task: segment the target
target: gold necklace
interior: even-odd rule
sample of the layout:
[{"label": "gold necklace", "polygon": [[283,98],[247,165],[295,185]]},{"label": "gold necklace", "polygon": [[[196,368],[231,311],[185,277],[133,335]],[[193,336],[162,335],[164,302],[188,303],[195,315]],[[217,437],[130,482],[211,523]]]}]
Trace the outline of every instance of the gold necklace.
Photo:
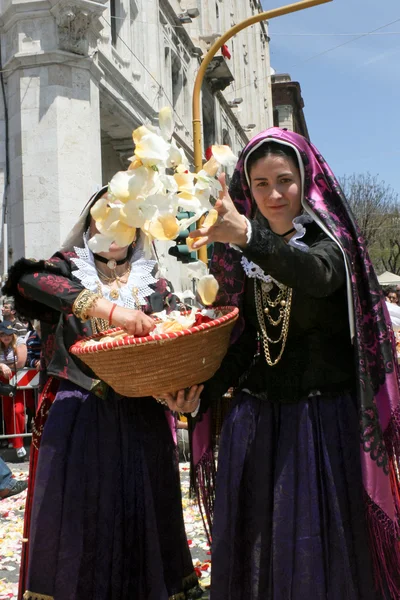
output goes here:
[{"label": "gold necklace", "polygon": [[[286,345],[289,328],[290,315],[293,290],[285,286],[279,291],[275,300],[271,299],[263,283],[259,284],[256,278],[254,282],[255,302],[258,321],[260,326],[265,357],[266,361],[269,366],[274,366],[280,361]],[[281,324],[281,331],[278,339],[271,339],[268,335],[265,323],[265,316],[273,327]],[[272,361],[269,344],[276,344],[282,342],[281,348],[278,355],[275,360]],[[276,308],[280,303],[279,312],[279,318],[273,319],[270,314],[270,308]]]},{"label": "gold necklace", "polygon": [[[98,269],[98,272],[100,279],[103,279],[106,285],[111,286],[115,281],[119,289],[121,287],[121,283],[126,283],[121,280],[128,274],[128,278],[131,270],[131,265],[129,265],[127,269],[120,275],[116,275],[115,269],[112,277],[107,276]],[[110,297],[115,300],[119,298],[120,293],[118,289],[112,288],[114,289],[110,289]]]},{"label": "gold necklace", "polygon": [[[93,334],[100,333],[109,329],[110,325],[109,320],[96,317],[91,317],[90,320]],[[134,300],[136,310],[142,310],[138,294],[138,288],[133,286],[132,292],[132,296]],[[113,299],[118,298],[118,290],[111,290],[110,295]],[[100,283],[98,283],[97,287],[99,296],[103,296]],[[113,291],[117,292],[116,298],[112,294]],[[129,266],[129,273],[131,269]],[[125,272],[121,277],[125,274]]]}]

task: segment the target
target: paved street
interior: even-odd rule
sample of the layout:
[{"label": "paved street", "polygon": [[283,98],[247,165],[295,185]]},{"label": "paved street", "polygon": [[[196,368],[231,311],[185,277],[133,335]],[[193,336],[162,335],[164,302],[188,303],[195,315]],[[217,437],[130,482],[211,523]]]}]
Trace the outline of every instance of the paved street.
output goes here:
[{"label": "paved street", "polygon": [[[17,598],[19,566],[23,528],[23,520],[26,497],[26,491],[18,495],[0,501],[0,600],[8,600]],[[204,532],[200,515],[197,506],[188,498],[189,482],[189,464],[181,461],[180,465],[185,525],[195,568],[200,578],[200,582],[206,591],[209,584],[211,570],[209,548]],[[22,479],[28,476],[28,462],[16,463],[13,450],[1,450],[0,455],[7,463],[17,479]],[[208,598],[207,590],[202,599]]]}]

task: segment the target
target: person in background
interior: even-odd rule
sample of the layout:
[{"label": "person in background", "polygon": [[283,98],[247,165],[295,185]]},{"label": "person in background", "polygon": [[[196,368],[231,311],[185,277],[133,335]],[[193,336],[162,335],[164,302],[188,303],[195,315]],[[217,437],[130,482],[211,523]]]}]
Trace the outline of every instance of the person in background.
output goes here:
[{"label": "person in background", "polygon": [[398,304],[398,295],[396,291],[395,291],[393,287],[382,288],[385,296],[386,304],[389,314],[391,320],[392,326],[396,327],[400,327],[400,307]]},{"label": "person in background", "polygon": [[398,305],[399,303],[399,295],[396,288],[392,286],[384,289],[384,292],[387,302]]},{"label": "person in background", "polygon": [[[13,372],[25,366],[27,357],[27,349],[24,337],[19,336],[19,330],[15,329],[13,325],[10,321],[3,321],[0,325],[0,376],[2,381],[8,383],[11,378]],[[24,432],[25,420],[24,394],[23,390],[16,390],[14,397],[6,396],[2,396],[3,415],[6,427],[6,434],[20,434]],[[16,451],[17,457],[21,459],[26,456],[26,451],[24,447],[22,437],[12,437],[12,444]]]},{"label": "person in background", "polygon": [[[27,355],[26,367],[32,369],[40,370],[41,343],[40,332],[40,322],[34,319],[33,323],[28,321],[28,333],[26,337]],[[35,389],[24,389],[25,397],[25,403],[27,418],[27,431],[31,433],[32,420],[34,416],[36,408],[35,403]]]},{"label": "person in background", "polygon": [[7,465],[0,456],[0,501],[14,495],[18,494],[25,490],[28,486],[27,480],[18,480],[14,479],[11,471]]},{"label": "person in background", "polygon": [[34,320],[33,323],[28,325],[28,334],[26,338],[27,352],[27,358],[26,367],[31,368],[36,368],[38,371],[40,367],[41,341],[40,334],[40,323],[38,320]]},{"label": "person in background", "polygon": [[17,317],[17,313],[15,309],[15,305],[14,300],[6,297],[3,301],[2,312],[3,320],[11,323],[14,329],[18,331],[18,337],[26,336],[27,332],[27,326]]}]

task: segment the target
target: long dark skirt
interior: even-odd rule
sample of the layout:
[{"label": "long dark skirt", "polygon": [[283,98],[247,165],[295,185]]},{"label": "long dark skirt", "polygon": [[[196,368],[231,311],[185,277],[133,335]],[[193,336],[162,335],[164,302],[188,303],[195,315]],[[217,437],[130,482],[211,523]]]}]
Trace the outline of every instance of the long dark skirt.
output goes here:
[{"label": "long dark skirt", "polygon": [[351,395],[334,398],[317,397],[294,404],[280,404],[263,401],[243,392],[236,399],[223,428],[220,446],[213,534],[212,575],[211,600],[376,600],[380,597],[375,592],[364,513],[357,411]]},{"label": "long dark skirt", "polygon": [[26,598],[46,595],[58,600],[161,600],[185,598],[184,589],[195,585],[196,581],[184,529],[177,458],[173,439],[162,407],[151,399],[117,399],[113,395],[104,401],[70,383],[63,383],[55,399],[43,432],[36,475],[30,534],[29,560]]}]

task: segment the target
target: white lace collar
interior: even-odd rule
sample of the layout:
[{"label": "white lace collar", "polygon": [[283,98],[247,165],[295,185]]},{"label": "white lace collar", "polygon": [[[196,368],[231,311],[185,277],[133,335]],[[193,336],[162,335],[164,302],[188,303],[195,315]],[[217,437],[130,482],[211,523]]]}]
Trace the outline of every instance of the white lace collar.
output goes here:
[{"label": "white lace collar", "polygon": [[[309,246],[303,242],[300,241],[304,236],[306,232],[305,224],[310,223],[313,221],[312,217],[306,213],[303,213],[293,219],[292,223],[296,231],[296,232],[288,242],[288,245],[295,247],[304,252],[309,252]],[[255,263],[247,259],[243,256],[241,260],[241,263],[248,278],[256,278],[261,280],[268,285],[269,289],[271,289],[274,282],[279,287],[284,287],[282,284],[267,274]]]},{"label": "white lace collar", "polygon": [[111,298],[109,286],[103,284],[99,278],[95,265],[95,261],[92,251],[88,248],[86,234],[83,238],[84,244],[84,248],[74,247],[74,250],[78,257],[70,260],[78,267],[72,274],[79,279],[84,287],[89,290],[95,292],[101,291],[103,297],[118,305],[128,308],[137,308],[135,304],[135,299],[132,293],[133,289],[137,289],[135,293],[141,305],[145,305],[147,297],[155,291],[148,286],[157,282],[152,273],[156,264],[156,260],[149,260],[144,257],[144,253],[142,247],[137,247],[132,255],[131,262],[131,269],[127,283],[120,288],[120,293],[117,299]]}]

